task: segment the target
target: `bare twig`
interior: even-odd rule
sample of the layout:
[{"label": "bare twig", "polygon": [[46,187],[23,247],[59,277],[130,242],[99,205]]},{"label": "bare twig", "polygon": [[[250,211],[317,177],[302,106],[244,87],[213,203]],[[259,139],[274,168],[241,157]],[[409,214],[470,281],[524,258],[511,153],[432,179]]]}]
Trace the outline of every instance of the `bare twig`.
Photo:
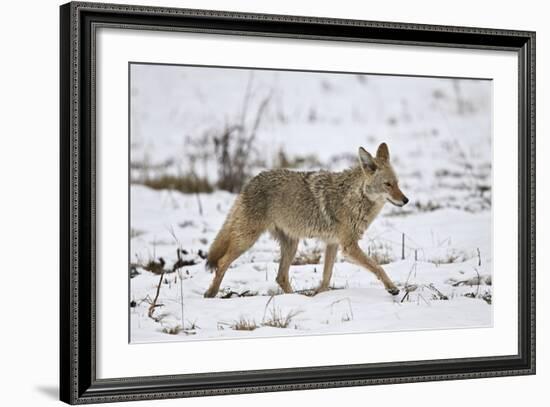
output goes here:
[{"label": "bare twig", "polygon": [[234,296],[241,297],[247,297],[254,296],[254,293],[251,293],[250,290],[246,290],[240,293],[235,291],[229,291],[221,296],[222,299],[228,299]]},{"label": "bare twig", "polygon": [[180,280],[180,292],[181,312],[181,317],[182,329],[184,329],[184,311],[183,292],[183,276],[181,272],[181,271],[178,270],[178,276]]},{"label": "bare twig", "polygon": [[427,300],[419,293],[418,296],[418,298],[422,299],[428,306],[431,306],[431,304],[429,304]]},{"label": "bare twig", "polygon": [[262,319],[262,324],[265,320],[265,319],[268,307],[271,302],[274,298],[274,295],[271,295],[264,308],[264,313]]},{"label": "bare twig", "polygon": [[347,302],[350,313],[351,320],[355,319],[354,318],[353,309],[352,310],[351,300],[347,297],[346,297],[335,301],[330,304],[331,309],[331,313],[332,315],[334,305],[335,305],[341,302],[345,301]]},{"label": "bare twig", "polygon": [[425,286],[430,289],[436,293],[439,299],[444,300],[448,300],[448,297],[435,287],[433,283],[431,283],[428,285]]},{"label": "bare twig", "polygon": [[241,114],[240,124],[244,127],[244,123],[246,118],[246,114],[248,110],[248,104],[250,99],[252,86],[254,78],[254,72],[250,71],[246,89],[245,94],[243,101],[243,104]]},{"label": "bare twig", "polygon": [[409,280],[411,275],[413,271],[415,271],[417,267],[417,263],[415,261],[411,267],[411,268],[408,274],[407,278],[405,282],[405,287],[409,286],[408,285]]},{"label": "bare twig", "polygon": [[155,308],[158,307],[163,306],[163,304],[157,304],[157,302],[159,295],[165,272],[163,271],[160,275],[159,282],[157,287],[156,294],[151,304],[150,305],[148,312],[148,316],[157,322],[161,321],[160,320],[159,318],[155,318],[153,315]]},{"label": "bare twig", "polygon": [[481,279],[478,269],[474,267],[475,272],[476,270],[477,278],[477,282],[476,295],[476,299],[479,295],[479,289],[480,287]]},{"label": "bare twig", "polygon": [[405,235],[406,234],[402,233],[402,260],[406,259],[405,258]]}]

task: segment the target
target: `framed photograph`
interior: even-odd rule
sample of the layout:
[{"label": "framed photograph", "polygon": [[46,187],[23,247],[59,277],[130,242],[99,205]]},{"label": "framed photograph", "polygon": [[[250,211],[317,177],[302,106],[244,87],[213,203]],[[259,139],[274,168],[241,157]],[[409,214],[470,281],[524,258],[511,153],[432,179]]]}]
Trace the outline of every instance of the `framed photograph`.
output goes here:
[{"label": "framed photograph", "polygon": [[74,2],[61,6],[61,138],[61,259],[60,282],[61,353],[60,394],[64,402],[76,404],[517,375],[535,374],[535,32],[520,31]]}]

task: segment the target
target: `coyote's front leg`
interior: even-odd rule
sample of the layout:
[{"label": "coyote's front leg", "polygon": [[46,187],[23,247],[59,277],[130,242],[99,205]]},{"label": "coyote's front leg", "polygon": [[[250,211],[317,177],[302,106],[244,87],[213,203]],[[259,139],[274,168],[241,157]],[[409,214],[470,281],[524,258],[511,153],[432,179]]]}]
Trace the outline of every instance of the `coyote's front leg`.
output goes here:
[{"label": "coyote's front leg", "polygon": [[283,292],[288,294],[294,292],[290,283],[289,270],[296,253],[298,246],[298,240],[290,237],[281,230],[279,229],[272,230],[272,235],[278,240],[281,250],[281,257],[277,276],[276,280]]},{"label": "coyote's front leg", "polygon": [[327,244],[325,252],[323,275],[322,281],[320,285],[316,291],[316,294],[326,291],[329,289],[330,282],[332,274],[334,264],[338,248],[338,244]]},{"label": "coyote's front leg", "polygon": [[399,290],[391,280],[385,272],[382,267],[378,265],[375,261],[368,257],[360,248],[356,241],[354,243],[343,245],[343,254],[348,257],[354,262],[364,267],[375,274],[379,280],[383,283],[386,289],[390,294],[395,295],[399,294]]}]

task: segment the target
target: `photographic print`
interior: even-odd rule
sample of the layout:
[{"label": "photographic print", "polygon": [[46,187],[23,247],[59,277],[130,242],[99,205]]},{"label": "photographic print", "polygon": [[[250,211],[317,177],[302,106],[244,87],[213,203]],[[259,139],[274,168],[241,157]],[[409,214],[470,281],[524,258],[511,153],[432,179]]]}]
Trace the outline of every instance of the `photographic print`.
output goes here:
[{"label": "photographic print", "polygon": [[129,167],[129,335],[131,343],[420,330],[491,327],[493,311],[492,230],[492,80],[480,78],[454,78],[154,64],[129,63]]},{"label": "photographic print", "polygon": [[[525,375],[535,374],[536,300],[535,32],[531,31],[269,14],[94,3],[71,2],[60,6],[60,399],[71,404],[129,401]],[[285,347],[285,352],[265,352],[267,343]]]}]

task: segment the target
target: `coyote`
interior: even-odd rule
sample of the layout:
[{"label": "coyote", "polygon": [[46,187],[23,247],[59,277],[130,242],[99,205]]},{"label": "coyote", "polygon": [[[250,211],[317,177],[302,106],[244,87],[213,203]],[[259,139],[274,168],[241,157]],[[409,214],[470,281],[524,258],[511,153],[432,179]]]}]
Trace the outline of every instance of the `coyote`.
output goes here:
[{"label": "coyote", "polygon": [[326,243],[322,282],[315,292],[322,292],[328,290],[337,251],[339,246],[347,259],[373,272],[390,294],[397,295],[399,290],[381,267],[361,250],[357,243],[387,201],[402,208],[409,200],[398,187],[398,179],[389,161],[389,151],[385,142],[378,147],[375,158],[361,146],[358,152],[359,164],[341,172],[317,171],[301,172],[284,169],[277,169],[262,172],[249,181],[238,196],[225,221],[210,248],[207,259],[207,267],[215,272],[212,283],[203,296],[208,297],[216,296],[225,273],[232,262],[250,248],[263,232],[268,231],[280,243],[281,255],[276,281],[285,293],[292,293],[289,277],[289,269],[297,250],[299,238],[318,238]]}]

